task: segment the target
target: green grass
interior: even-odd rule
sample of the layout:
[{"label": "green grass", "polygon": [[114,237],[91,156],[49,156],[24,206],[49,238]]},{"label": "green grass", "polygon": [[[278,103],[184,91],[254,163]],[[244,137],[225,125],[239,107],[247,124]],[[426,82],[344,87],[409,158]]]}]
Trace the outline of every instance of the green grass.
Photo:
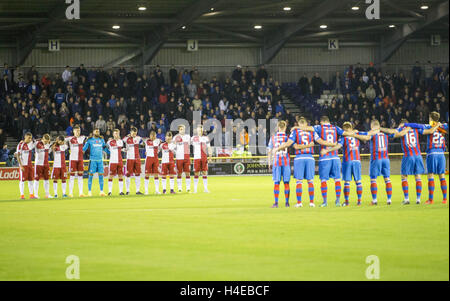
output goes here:
[{"label": "green grass", "polygon": [[[18,181],[0,182],[0,280],[65,280],[66,257],[73,254],[80,257],[80,280],[365,280],[366,256],[377,255],[380,261],[380,280],[449,280],[449,207],[441,204],[442,196],[438,180],[436,182],[435,205],[401,205],[402,193],[399,176],[393,176],[394,194],[392,207],[385,206],[384,182],[379,181],[379,207],[368,206],[370,195],[368,178],[364,177],[364,205],[355,207],[355,187],[352,183],[351,206],[347,208],[330,207],[326,208],[284,208],[283,192],[280,196],[280,208],[271,210],[273,187],[270,177],[209,177],[210,194],[182,194],[158,196],[97,197],[61,199],[18,200]],[[316,205],[321,203],[320,186],[316,178]],[[329,201],[333,205],[334,185],[329,181]],[[291,181],[291,204],[295,204],[295,183]],[[415,196],[415,184],[410,180],[410,193]],[[423,201],[427,198],[428,191],[424,180]],[[99,186],[95,178],[94,187]]]}]

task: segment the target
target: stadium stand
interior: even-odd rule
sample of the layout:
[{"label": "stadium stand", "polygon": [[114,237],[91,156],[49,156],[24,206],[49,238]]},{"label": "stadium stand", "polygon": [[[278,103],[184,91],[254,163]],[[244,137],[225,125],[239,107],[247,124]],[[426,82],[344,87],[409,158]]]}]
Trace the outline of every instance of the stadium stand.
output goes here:
[{"label": "stadium stand", "polygon": [[[318,72],[309,78],[304,74],[297,83],[290,82],[280,83],[271,76],[263,65],[256,70],[242,69],[239,64],[225,79],[220,80],[215,76],[203,79],[197,68],[177,70],[173,65],[165,75],[158,64],[151,73],[138,74],[134,68],[119,68],[106,71],[102,67],[86,69],[83,64],[74,69],[67,66],[63,72],[41,74],[34,65],[27,70],[12,68],[6,62],[1,72],[2,79],[0,87],[0,160],[8,162],[13,149],[24,133],[30,131],[38,138],[49,131],[53,136],[59,133],[70,135],[74,125],[81,125],[83,135],[89,135],[94,127],[100,128],[102,134],[107,139],[112,136],[112,130],[118,127],[124,137],[131,126],[137,126],[140,136],[146,136],[153,129],[162,139],[173,119],[187,117],[191,123],[192,111],[201,111],[202,119],[216,118],[224,124],[225,119],[266,119],[267,123],[272,118],[287,120],[290,127],[295,124],[297,115],[305,115],[316,125],[321,114],[327,114],[332,122],[340,125],[347,120],[352,121],[358,130],[369,130],[370,119],[379,119],[383,127],[395,127],[401,118],[407,118],[412,122],[427,123],[428,112],[437,110],[448,123],[448,100],[449,76],[448,67],[435,66],[425,77],[424,67],[417,63],[406,77],[404,73],[384,73],[370,64],[364,68],[360,63],[350,66],[325,81]],[[233,147],[239,143],[234,136]]]}]

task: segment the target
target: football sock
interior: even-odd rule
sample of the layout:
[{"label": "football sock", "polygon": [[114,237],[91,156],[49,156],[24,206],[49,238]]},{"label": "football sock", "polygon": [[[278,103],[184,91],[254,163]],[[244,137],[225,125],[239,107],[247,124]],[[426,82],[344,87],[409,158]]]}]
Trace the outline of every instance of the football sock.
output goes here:
[{"label": "football sock", "polygon": [[33,181],[28,181],[28,187],[30,196],[31,195],[33,194]]},{"label": "football sock", "polygon": [[73,189],[75,180],[75,176],[71,174],[69,180],[69,194],[73,194]]},{"label": "football sock", "polygon": [[408,182],[407,179],[403,179],[401,180],[402,182],[402,187],[404,195],[405,200],[409,200],[408,186]]},{"label": "football sock", "polygon": [[310,201],[310,203],[313,203],[314,201],[314,187],[313,180],[308,180],[308,189]]},{"label": "football sock", "polygon": [[88,191],[91,192],[92,190],[93,175],[89,175],[88,180]]},{"label": "football sock", "polygon": [[24,181],[20,181],[19,184],[19,188],[21,196],[22,195],[24,195]]},{"label": "football sock", "polygon": [[44,188],[46,196],[50,195],[49,194],[49,180],[44,180]]},{"label": "football sock", "polygon": [[358,202],[361,202],[362,200],[363,188],[362,183],[361,181],[357,181],[356,184],[357,196]]},{"label": "football sock", "polygon": [[190,176],[186,176],[186,189],[189,190],[190,190],[191,185],[191,181]]},{"label": "football sock", "polygon": [[102,175],[98,175],[100,190],[102,192],[103,192],[104,182],[104,176]]},{"label": "football sock", "polygon": [[39,180],[35,180],[34,183],[34,195],[37,196],[38,196],[39,190]]},{"label": "football sock", "polygon": [[279,182],[275,182],[274,185],[274,196],[275,204],[278,204],[279,192]]},{"label": "football sock", "polygon": [[302,182],[301,180],[297,180],[296,185],[296,191],[297,203],[301,203],[302,201]]},{"label": "football sock", "polygon": [[392,193],[393,189],[392,188],[392,184],[390,180],[391,179],[385,179],[386,189],[387,198],[388,202],[390,202],[392,198]]},{"label": "football sock", "polygon": [[174,178],[172,177],[170,177],[170,189],[173,190],[174,188]]},{"label": "football sock", "polygon": [[198,184],[199,178],[198,180],[198,176],[194,176],[194,191],[197,191]]},{"label": "football sock", "polygon": [[443,196],[443,201],[447,201],[447,183],[445,177],[444,177],[440,179],[441,188]]},{"label": "football sock", "polygon": [[155,192],[159,192],[159,178],[157,177],[154,178]]},{"label": "football sock", "polygon": [[207,190],[208,189],[207,180],[207,176],[203,176],[203,180],[204,190]]},{"label": "football sock", "polygon": [[335,180],[335,185],[336,199],[336,203],[339,203],[340,202],[341,190],[341,184],[340,180]]},{"label": "football sock", "polygon": [[378,189],[377,188],[377,183],[376,179],[371,179],[371,188],[372,200],[375,201],[377,200],[377,193]]},{"label": "football sock", "polygon": [[327,203],[327,183],[324,179],[322,182],[321,180],[321,191],[323,199],[323,202],[326,203]]},{"label": "football sock", "polygon": [[139,192],[140,190],[140,175],[136,175],[138,176],[135,176],[135,180],[136,192]]},{"label": "football sock", "polygon": [[66,194],[66,180],[62,180],[61,186],[62,188],[62,193],[63,195]]},{"label": "football sock", "polygon": [[348,182],[344,182],[344,194],[345,202],[349,203],[350,189],[350,183]]},{"label": "football sock", "polygon": [[130,188],[130,177],[126,177],[125,180],[126,188],[126,190],[129,194]]},{"label": "football sock", "polygon": [[415,199],[420,200],[422,191],[422,180],[420,179],[416,179],[416,194],[417,198]]},{"label": "football sock", "polygon": [[118,182],[119,186],[119,193],[122,193],[123,191],[123,186],[124,182],[123,184],[123,179],[120,179],[119,177],[119,184]]},{"label": "football sock", "polygon": [[284,188],[285,198],[285,202],[287,203],[289,202],[290,192],[290,188],[289,183],[284,183]]},{"label": "football sock", "polygon": [[163,177],[162,180],[162,186],[164,192],[166,189],[166,177]]},{"label": "football sock", "polygon": [[111,193],[112,193],[113,181],[112,177],[111,179],[110,177],[108,180],[108,192]]},{"label": "football sock", "polygon": [[429,198],[430,201],[433,201],[434,200],[434,196],[435,186],[434,178],[429,178],[428,181]]},{"label": "football sock", "polygon": [[77,181],[78,183],[79,195],[82,195],[83,193],[83,175],[78,175],[78,181]]}]

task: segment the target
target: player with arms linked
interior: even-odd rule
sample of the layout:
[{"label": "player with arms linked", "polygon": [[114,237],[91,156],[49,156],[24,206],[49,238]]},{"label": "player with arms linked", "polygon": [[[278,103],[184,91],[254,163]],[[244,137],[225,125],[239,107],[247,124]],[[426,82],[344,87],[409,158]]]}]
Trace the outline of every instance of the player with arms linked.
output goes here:
[{"label": "player with arms linked", "polygon": [[[293,145],[295,150],[294,169],[294,177],[296,180],[296,192],[297,202],[296,207],[303,207],[302,200],[303,186],[303,180],[306,179],[308,184],[308,190],[310,203],[310,207],[315,207],[314,200],[314,185],[313,183],[315,171],[315,161],[313,157],[314,150],[313,148],[314,144],[312,131],[303,131],[299,129],[294,129],[291,133],[287,141],[280,145],[274,152],[277,153]],[[307,120],[301,116],[298,123],[303,126],[307,126]]]},{"label": "player with arms linked", "polygon": [[431,112],[429,115],[429,124],[427,125],[412,123],[406,123],[405,126],[417,129],[431,129],[437,125],[439,125],[437,131],[428,134],[427,141],[427,146],[426,150],[427,154],[426,159],[426,163],[428,178],[428,182],[429,198],[426,202],[426,204],[433,204],[434,200],[434,193],[435,187],[434,178],[435,174],[439,175],[442,194],[443,194],[443,204],[447,204],[447,184],[445,176],[446,161],[444,153],[446,147],[444,134],[448,134],[448,125],[447,123],[440,125],[439,124],[440,115],[438,112]]},{"label": "player with arms linked", "polygon": [[[391,129],[381,128],[380,130],[385,133],[397,135],[401,140],[402,149],[404,153],[401,164],[401,169],[402,187],[404,195],[404,201],[401,203],[405,205],[410,204],[408,188],[408,175],[414,175],[416,182],[416,204],[420,204],[420,201],[422,189],[422,183],[421,176],[425,171],[419,143],[419,134],[427,135],[433,133],[441,124],[437,124],[435,127],[428,129],[419,128],[413,129],[404,125],[409,122],[405,119],[402,119],[399,125],[400,127],[396,129]],[[402,131],[406,129],[408,131]]]},{"label": "player with arms linked", "polygon": [[277,133],[271,137],[268,146],[268,163],[269,169],[272,168],[272,176],[274,184],[274,198],[275,202],[271,208],[278,208],[278,201],[280,189],[279,187],[282,180],[284,182],[285,204],[286,207],[289,207],[289,200],[290,190],[289,183],[291,174],[290,163],[290,158],[288,153],[286,149],[276,151],[279,147],[288,141],[288,135],[285,133],[287,125],[285,121],[280,121],[277,125]]}]

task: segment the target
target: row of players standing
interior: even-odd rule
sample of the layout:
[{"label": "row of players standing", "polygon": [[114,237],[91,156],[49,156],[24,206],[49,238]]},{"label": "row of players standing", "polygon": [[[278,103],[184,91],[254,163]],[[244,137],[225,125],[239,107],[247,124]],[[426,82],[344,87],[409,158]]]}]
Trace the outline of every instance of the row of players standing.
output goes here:
[{"label": "row of players standing", "polygon": [[[357,205],[361,205],[363,190],[361,179],[361,167],[359,147],[361,141],[369,141],[370,147],[370,165],[369,174],[371,183],[372,205],[377,205],[377,178],[382,175],[385,182],[387,198],[387,204],[391,205],[392,191],[392,185],[390,177],[390,162],[388,154],[388,144],[390,138],[400,138],[403,154],[401,169],[402,188],[404,196],[403,204],[409,204],[408,175],[414,175],[416,183],[416,203],[420,204],[422,189],[421,175],[425,173],[425,169],[419,143],[419,134],[428,135],[427,142],[427,155],[426,159],[428,179],[429,197],[427,204],[433,203],[435,186],[434,181],[434,175],[439,175],[444,204],[447,202],[447,182],[445,177],[446,161],[444,153],[446,147],[444,135],[448,133],[448,124],[439,124],[440,115],[436,111],[429,114],[429,125],[409,123],[404,118],[397,129],[391,129],[381,128],[378,120],[372,120],[370,132],[359,132],[355,130],[350,122],[345,122],[342,128],[330,124],[329,117],[323,116],[320,121],[320,125],[308,126],[306,118],[300,118],[298,127],[293,127],[290,135],[286,135],[286,123],[282,121],[278,123],[278,131],[271,139],[268,146],[269,150],[269,165],[273,166],[274,195],[275,201],[273,207],[277,208],[281,182],[284,181],[286,207],[289,207],[289,199],[290,191],[289,184],[291,172],[290,167],[290,159],[287,151],[287,147],[294,146],[296,155],[294,161],[294,175],[296,182],[297,207],[302,207],[303,180],[307,179],[310,202],[310,206],[314,208],[314,184],[315,162],[313,156],[314,141],[321,145],[319,160],[319,175],[323,200],[322,207],[327,206],[327,181],[331,178],[335,181],[336,206],[340,206],[341,188],[341,169],[344,182],[344,206],[349,206],[350,183],[354,179],[357,189]],[[339,148],[343,148],[343,162],[342,167],[338,152]]]},{"label": "row of players standing", "polygon": [[[191,191],[190,166],[190,145],[193,145],[194,163],[194,193],[196,193],[200,174],[203,178],[204,192],[208,192],[207,180],[208,162],[208,155],[211,156],[211,149],[209,139],[203,132],[203,128],[199,125],[196,130],[198,134],[191,137],[186,133],[184,125],[179,125],[179,133],[173,137],[171,132],[166,132],[166,142],[156,138],[156,133],[152,132],[148,138],[138,137],[136,128],[131,128],[130,134],[121,139],[119,130],[114,130],[112,139],[105,142],[101,136],[99,130],[95,129],[91,137],[81,136],[79,127],[75,126],[73,130],[74,135],[69,137],[59,136],[54,143],[50,141],[50,135],[45,134],[42,139],[34,140],[31,133],[27,133],[24,138],[18,145],[15,155],[18,160],[20,168],[20,194],[23,199],[25,183],[27,181],[31,198],[38,198],[39,184],[40,179],[44,181],[45,196],[48,198],[52,197],[49,191],[49,179],[53,179],[54,189],[54,197],[58,197],[57,182],[61,179],[62,193],[63,197],[67,197],[66,190],[66,184],[67,176],[65,158],[65,151],[70,148],[69,167],[69,196],[73,198],[73,189],[77,178],[80,197],[84,197],[83,188],[83,181],[84,165],[83,154],[89,150],[89,164],[88,195],[92,196],[92,185],[94,173],[98,174],[100,190],[100,195],[104,197],[103,186],[104,180],[103,176],[104,170],[103,151],[109,155],[108,195],[112,195],[113,179],[118,176],[119,195],[124,195],[123,188],[123,180],[125,175],[126,195],[130,193],[131,176],[135,178],[136,194],[140,194],[141,160],[138,147],[145,144],[145,194],[148,194],[148,189],[150,177],[154,177],[155,193],[159,195],[159,176],[162,176],[162,183],[163,193],[166,193],[166,180],[168,175],[170,179],[170,192],[174,194],[174,177],[177,176],[178,191],[182,192],[182,174],[185,173],[185,183],[187,193]],[[52,151],[54,159],[52,172],[50,176],[49,155]],[[124,167],[122,152],[126,152],[126,163]],[[33,150],[35,154],[35,161],[33,167],[32,156]],[[161,152],[161,165],[158,156]]]}]

